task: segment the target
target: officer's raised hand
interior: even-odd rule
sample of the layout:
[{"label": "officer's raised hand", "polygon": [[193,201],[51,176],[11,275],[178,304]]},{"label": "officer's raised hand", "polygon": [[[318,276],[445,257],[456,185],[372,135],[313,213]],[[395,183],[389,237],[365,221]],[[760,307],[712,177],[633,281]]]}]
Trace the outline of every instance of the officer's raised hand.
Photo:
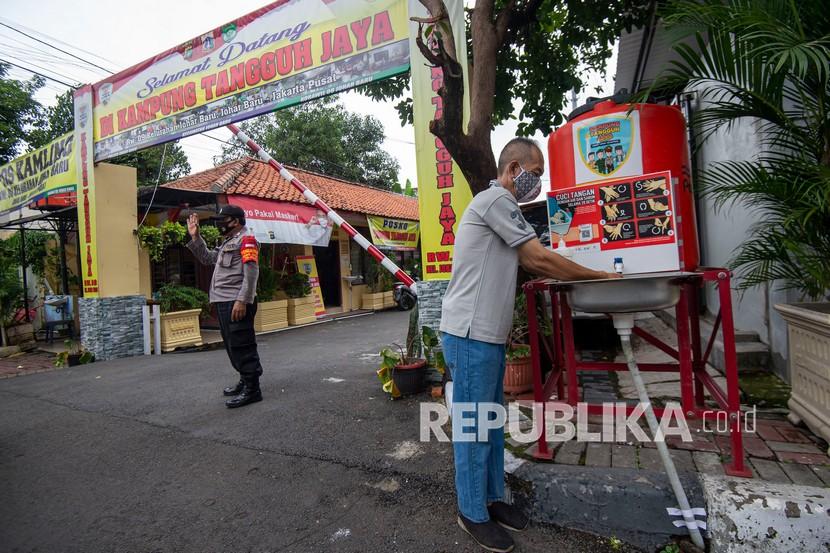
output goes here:
[{"label": "officer's raised hand", "polygon": [[187,223],[188,231],[191,237],[195,239],[199,236],[199,219],[197,214],[193,213],[187,218]]},{"label": "officer's raised hand", "polygon": [[231,321],[236,322],[242,320],[246,314],[246,304],[243,302],[238,300],[234,302],[231,314]]}]

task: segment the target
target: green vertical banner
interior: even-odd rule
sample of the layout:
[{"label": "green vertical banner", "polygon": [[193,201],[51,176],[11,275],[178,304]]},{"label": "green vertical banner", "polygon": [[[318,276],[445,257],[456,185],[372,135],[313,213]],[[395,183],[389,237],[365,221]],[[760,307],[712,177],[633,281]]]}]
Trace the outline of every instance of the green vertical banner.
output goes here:
[{"label": "green vertical banner", "polygon": [[[439,116],[443,107],[441,98],[437,92],[443,84],[443,70],[439,67],[432,67],[420,52],[415,40],[418,34],[418,23],[410,20],[410,48],[413,106],[421,233],[421,252],[424,280],[446,280],[450,279],[456,230],[462,214],[472,198],[472,193],[466,180],[439,138],[429,132],[429,122]],[[455,40],[455,45],[459,64],[464,68],[468,66],[463,5],[463,0],[445,0]],[[410,17],[429,17],[427,10],[418,0],[409,0]],[[464,120],[466,125],[469,112],[469,101],[467,75],[465,70]]]}]

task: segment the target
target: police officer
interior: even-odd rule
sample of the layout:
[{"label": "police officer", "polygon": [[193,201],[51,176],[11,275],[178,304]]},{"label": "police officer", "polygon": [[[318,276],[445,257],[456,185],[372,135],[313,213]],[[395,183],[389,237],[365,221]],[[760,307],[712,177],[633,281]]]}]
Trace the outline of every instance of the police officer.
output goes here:
[{"label": "police officer", "polygon": [[218,215],[212,217],[224,239],[216,249],[208,249],[199,231],[199,220],[197,214],[191,214],[188,219],[188,230],[192,239],[186,246],[203,265],[215,265],[209,292],[210,300],[215,306],[220,325],[221,333],[231,364],[240,373],[240,379],[236,385],[223,389],[224,396],[235,396],[225,402],[228,408],[236,408],[260,401],[262,397],[259,384],[259,378],[262,372],[254,331],[254,319],[257,308],[255,298],[258,275],[258,246],[255,237],[245,234],[245,212],[237,206],[227,205],[220,209]]}]

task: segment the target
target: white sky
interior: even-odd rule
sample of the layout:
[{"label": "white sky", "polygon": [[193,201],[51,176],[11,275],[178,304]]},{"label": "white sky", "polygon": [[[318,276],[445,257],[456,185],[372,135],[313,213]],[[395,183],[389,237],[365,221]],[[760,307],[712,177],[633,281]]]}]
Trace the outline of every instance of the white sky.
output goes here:
[{"label": "white sky", "polygon": [[[4,0],[0,22],[16,27],[60,48],[109,69],[119,71],[264,5],[268,0],[144,0],[140,1],[124,0],[118,2],[98,0]],[[6,27],[0,26],[0,58],[55,77],[72,84],[77,81],[94,82],[104,77],[105,73],[29,39]],[[355,93],[345,93],[341,97],[349,111],[376,117],[383,123],[387,139],[382,146],[398,160],[401,166],[400,179],[402,184],[408,178],[417,186],[413,127],[401,127],[393,102],[376,102]],[[204,136],[194,136],[181,141],[194,172],[213,167],[213,155],[219,154],[221,144]],[[588,76],[588,89],[579,95],[581,99],[596,94],[595,87],[602,87],[604,95],[612,92],[613,76],[610,72],[604,80],[596,75]],[[517,123],[511,122],[495,129],[492,138],[493,151],[498,152],[514,134]],[[55,95],[66,90],[65,86],[50,81],[36,96],[45,105],[53,104]],[[231,139],[231,133],[223,128],[210,131],[210,135],[226,140]],[[14,68],[9,74],[14,78],[27,80],[32,74]],[[538,132],[535,139],[544,145],[544,137]],[[615,63],[613,58],[608,64],[613,70]]]}]

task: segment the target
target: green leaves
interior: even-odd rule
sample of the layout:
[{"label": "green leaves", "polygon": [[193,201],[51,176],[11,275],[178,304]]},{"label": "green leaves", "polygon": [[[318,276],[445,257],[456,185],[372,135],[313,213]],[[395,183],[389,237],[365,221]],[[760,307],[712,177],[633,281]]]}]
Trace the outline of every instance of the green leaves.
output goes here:
[{"label": "green leaves", "polygon": [[[348,112],[344,106],[327,97],[322,99],[279,111],[241,124],[241,128],[281,162],[308,170],[367,184],[374,187],[388,190],[398,181],[399,163],[381,147],[384,137],[384,130],[380,121],[370,116],[362,116]],[[223,147],[221,161],[227,161],[248,155],[247,149],[235,144]]]},{"label": "green leaves", "polygon": [[827,77],[830,70],[830,20],[821,1],[794,2],[783,0],[708,0],[704,2],[686,0],[670,4],[664,20],[676,29],[692,30],[693,44],[678,42],[673,48],[679,56],[647,92],[671,93],[694,88],[702,103],[691,122],[700,143],[738,123],[754,126],[758,152],[752,160],[716,162],[704,168],[697,180],[702,194],[713,199],[717,208],[749,209],[758,215],[750,238],[737,249],[730,263],[740,278],[738,285],[744,289],[772,281],[811,297],[822,297],[830,288],[830,88]]},{"label": "green leaves", "polygon": [[161,286],[155,295],[160,304],[162,313],[166,313],[194,309],[202,309],[202,316],[208,316],[210,304],[208,294],[197,288],[168,283]]}]

